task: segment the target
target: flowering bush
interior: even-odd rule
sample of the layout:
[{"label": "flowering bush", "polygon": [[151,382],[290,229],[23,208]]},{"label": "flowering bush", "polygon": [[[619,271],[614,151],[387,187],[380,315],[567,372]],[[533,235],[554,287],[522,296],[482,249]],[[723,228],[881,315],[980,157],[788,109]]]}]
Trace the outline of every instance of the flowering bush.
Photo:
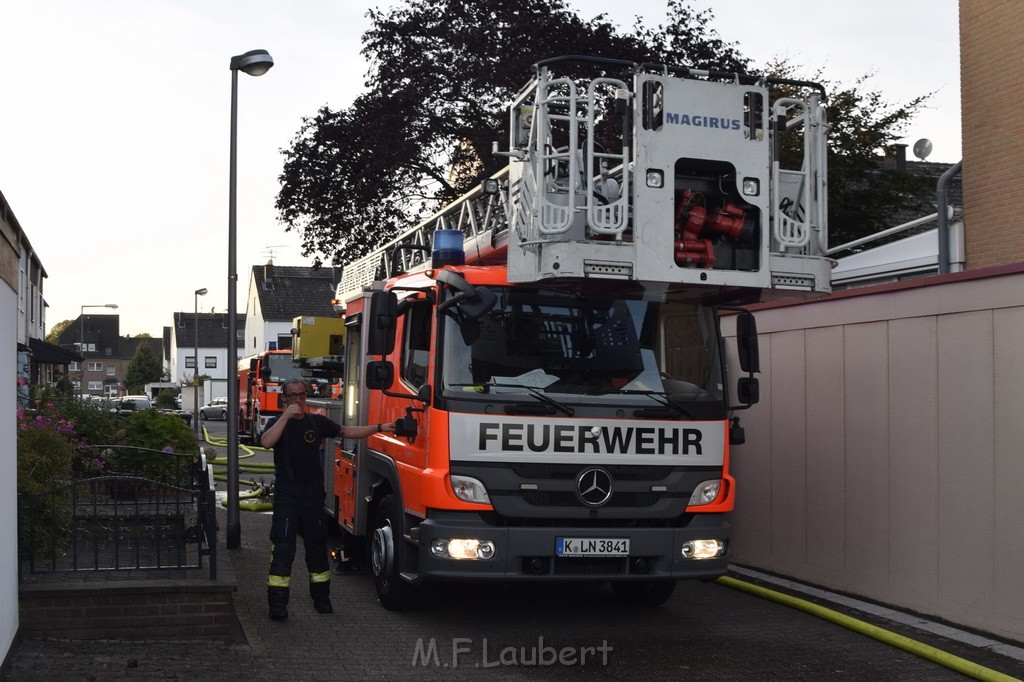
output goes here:
[{"label": "flowering bush", "polygon": [[[35,496],[53,489],[71,480],[73,463],[79,456],[78,444],[72,424],[62,419],[55,419],[44,414],[29,415],[19,409],[17,431],[17,487],[22,513],[35,523],[22,525],[21,546],[41,556],[51,556],[60,550],[69,533],[72,511],[71,491],[67,488],[59,493]],[[28,526],[35,528],[34,536],[28,537]]]}]

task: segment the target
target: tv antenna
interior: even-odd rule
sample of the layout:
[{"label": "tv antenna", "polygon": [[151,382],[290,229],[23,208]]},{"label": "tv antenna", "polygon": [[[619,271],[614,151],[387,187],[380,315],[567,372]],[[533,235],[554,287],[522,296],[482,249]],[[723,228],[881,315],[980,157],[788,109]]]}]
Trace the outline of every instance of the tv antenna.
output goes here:
[{"label": "tv antenna", "polygon": [[273,250],[284,248],[289,245],[266,245],[263,254],[268,255],[270,260],[273,261],[275,251]]},{"label": "tv antenna", "polygon": [[932,142],[926,138],[921,138],[913,146],[913,154],[923,162],[931,153],[933,148]]}]

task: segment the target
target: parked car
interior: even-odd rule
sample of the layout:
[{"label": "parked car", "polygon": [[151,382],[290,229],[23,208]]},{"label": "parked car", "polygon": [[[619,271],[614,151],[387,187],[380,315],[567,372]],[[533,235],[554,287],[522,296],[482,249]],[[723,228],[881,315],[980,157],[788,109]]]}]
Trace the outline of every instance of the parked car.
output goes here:
[{"label": "parked car", "polygon": [[199,413],[200,418],[204,420],[209,419],[214,419],[227,420],[227,397],[213,398],[207,405],[200,408]]},{"label": "parked car", "polygon": [[181,394],[178,394],[175,398],[175,403],[178,410],[182,410],[182,398]]},{"label": "parked car", "polygon": [[117,398],[113,410],[122,416],[127,416],[135,412],[153,408],[153,404],[147,396],[143,395],[130,395]]}]

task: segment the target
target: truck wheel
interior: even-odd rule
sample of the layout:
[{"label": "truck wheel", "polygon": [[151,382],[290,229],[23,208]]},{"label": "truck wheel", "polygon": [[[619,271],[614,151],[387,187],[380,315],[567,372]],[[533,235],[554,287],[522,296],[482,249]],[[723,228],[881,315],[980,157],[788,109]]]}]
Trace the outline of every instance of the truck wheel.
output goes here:
[{"label": "truck wheel", "polygon": [[612,588],[615,595],[618,600],[631,606],[644,607],[655,607],[663,605],[671,597],[676,585],[676,581],[672,580],[631,581],[612,582]]},{"label": "truck wheel", "polygon": [[376,509],[373,533],[370,540],[371,567],[373,571],[376,589],[380,603],[389,610],[398,611],[406,609],[412,606],[413,587],[404,581],[400,575],[401,558],[406,550],[403,539],[402,516],[395,497],[389,494],[382,498]]}]

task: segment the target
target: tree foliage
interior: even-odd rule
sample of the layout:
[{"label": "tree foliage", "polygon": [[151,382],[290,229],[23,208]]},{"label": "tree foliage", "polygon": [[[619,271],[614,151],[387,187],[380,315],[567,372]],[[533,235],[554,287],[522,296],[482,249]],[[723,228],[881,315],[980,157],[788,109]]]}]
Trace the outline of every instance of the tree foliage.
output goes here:
[{"label": "tree foliage", "polygon": [[[346,263],[371,251],[504,166],[506,159],[490,154],[492,141],[507,141],[507,105],[533,73],[532,65],[543,58],[570,53],[732,71],[750,71],[750,64],[733,43],[726,43],[711,26],[712,10],[697,12],[679,0],[668,0],[665,23],[651,29],[638,21],[628,32],[599,15],[586,20],[567,7],[565,0],[407,0],[389,11],[370,10],[371,28],[363,35],[363,54],[369,62],[365,91],[347,109],[324,108],[304,121],[285,156],[276,205],[286,229],[302,233],[304,255],[314,255],[317,262]],[[833,119],[832,216],[841,232],[854,225],[883,223],[887,202],[898,200],[904,190],[897,183],[883,188],[867,181],[859,195],[846,197],[856,186],[849,181],[877,169],[877,156],[921,99],[903,107],[889,108],[876,93],[861,93],[861,82],[833,96],[829,112]],[[582,65],[577,76],[594,76]],[[775,64],[775,72],[786,72],[786,64]]]},{"label": "tree foliage", "polygon": [[75,322],[72,320],[63,320],[52,325],[51,329],[45,338],[46,342],[55,345],[59,345],[60,336]]},{"label": "tree foliage", "polygon": [[148,345],[140,343],[128,366],[125,376],[125,385],[131,393],[139,390],[147,383],[160,381],[163,374],[163,370],[160,360],[154,356]]},{"label": "tree foliage", "polygon": [[[669,62],[735,70],[743,69],[747,62],[709,28],[710,12],[695,12],[673,0],[669,1],[670,30],[637,27],[635,33],[623,33],[602,14],[586,21],[568,8],[563,0],[407,0],[405,6],[387,11],[370,11],[371,29],[363,36],[363,53],[370,65],[366,91],[347,108],[335,111],[325,107],[304,122],[286,155],[276,207],[287,228],[302,232],[304,254],[339,264],[363,255],[505,165],[505,159],[490,154],[491,141],[507,139],[506,104],[532,75],[532,64],[543,58],[565,54],[585,54],[637,61]],[[475,173],[453,176],[449,170],[469,162],[479,162]]]},{"label": "tree foliage", "polygon": [[[829,243],[834,246],[892,227],[900,222],[899,213],[909,213],[917,217],[934,211],[934,205],[921,200],[934,195],[927,190],[934,187],[933,179],[895,170],[895,163],[881,164],[881,154],[890,155],[916,110],[927,103],[932,93],[922,95],[902,104],[889,103],[880,93],[866,88],[872,74],[863,75],[852,84],[830,82],[820,70],[809,79],[822,83],[829,94],[827,110],[829,129],[828,140],[829,207]],[[808,77],[789,62],[779,61],[768,65],[765,73],[782,78]],[[784,163],[793,168],[794,160],[786,157],[787,151],[783,148]]]}]

